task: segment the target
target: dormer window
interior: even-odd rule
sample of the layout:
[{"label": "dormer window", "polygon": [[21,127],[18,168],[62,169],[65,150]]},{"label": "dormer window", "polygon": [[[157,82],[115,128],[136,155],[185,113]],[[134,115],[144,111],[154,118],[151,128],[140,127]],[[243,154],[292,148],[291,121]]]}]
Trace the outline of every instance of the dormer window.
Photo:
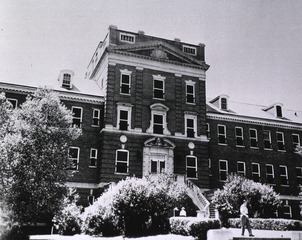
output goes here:
[{"label": "dormer window", "polygon": [[228,108],[227,103],[227,99],[223,97],[222,99],[221,97],[221,110],[227,110]]},{"label": "dormer window", "polygon": [[120,33],[120,41],[123,42],[131,43],[135,43],[135,36],[131,34],[124,33]]},{"label": "dormer window", "polygon": [[282,107],[279,105],[277,105],[276,108],[276,116],[280,118],[282,118]]},{"label": "dormer window", "polygon": [[197,53],[196,48],[196,47],[189,46],[185,45],[183,45],[183,52],[191,55],[196,55],[196,51]]},{"label": "dormer window", "polygon": [[73,83],[73,77],[74,73],[70,70],[62,70],[60,73],[59,77],[58,78],[59,84],[60,82],[60,87],[68,89],[72,89]]},{"label": "dormer window", "polygon": [[71,84],[71,75],[66,73],[64,74],[63,75],[63,79],[62,86],[65,87],[70,88]]}]

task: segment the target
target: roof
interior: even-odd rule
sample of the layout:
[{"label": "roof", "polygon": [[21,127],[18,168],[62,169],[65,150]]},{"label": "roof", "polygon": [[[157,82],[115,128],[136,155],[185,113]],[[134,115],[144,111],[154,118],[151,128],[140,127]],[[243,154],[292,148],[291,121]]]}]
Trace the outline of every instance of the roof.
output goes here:
[{"label": "roof", "polygon": [[[282,110],[282,118],[274,116],[276,115],[269,111],[268,112],[269,106],[259,105],[244,103],[228,100],[228,111],[224,111],[219,109],[218,107],[211,103],[212,99],[213,98],[207,99],[207,113],[214,113],[231,116],[255,118],[265,120],[270,120],[287,123],[295,123],[302,124],[302,111],[294,110],[290,110],[283,107]],[[277,106],[282,104],[278,103]]]}]

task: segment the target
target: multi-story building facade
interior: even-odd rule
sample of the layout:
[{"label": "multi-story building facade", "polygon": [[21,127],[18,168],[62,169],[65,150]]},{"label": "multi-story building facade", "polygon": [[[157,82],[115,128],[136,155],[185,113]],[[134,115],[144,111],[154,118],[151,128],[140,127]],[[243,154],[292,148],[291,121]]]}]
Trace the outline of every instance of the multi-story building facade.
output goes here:
[{"label": "multi-story building facade", "polygon": [[[117,182],[129,176],[141,177],[147,174],[156,174],[164,171],[175,175],[177,181],[189,184],[191,190],[189,194],[193,201],[205,215],[209,215],[209,206],[205,196],[211,191],[222,186],[228,173],[234,172],[263,183],[271,184],[284,200],[284,208],[278,216],[299,218],[298,209],[298,184],[302,182],[302,158],[294,152],[294,146],[299,145],[302,132],[302,112],[286,111],[280,103],[267,107],[231,102],[225,94],[211,100],[206,100],[206,72],[209,68],[205,60],[205,48],[203,44],[195,45],[182,42],[178,39],[168,40],[146,35],[141,30],[137,33],[120,30],[110,25],[107,36],[97,47],[88,66],[85,78],[79,81],[73,81],[73,72],[64,69],[60,74],[55,88],[64,103],[74,113],[74,123],[83,129],[83,135],[70,146],[69,154],[75,173],[66,185],[77,188],[85,200],[91,201],[113,182]],[[5,92],[9,100],[17,105],[22,103],[28,93],[34,91],[34,87],[0,83],[0,90]]]}]

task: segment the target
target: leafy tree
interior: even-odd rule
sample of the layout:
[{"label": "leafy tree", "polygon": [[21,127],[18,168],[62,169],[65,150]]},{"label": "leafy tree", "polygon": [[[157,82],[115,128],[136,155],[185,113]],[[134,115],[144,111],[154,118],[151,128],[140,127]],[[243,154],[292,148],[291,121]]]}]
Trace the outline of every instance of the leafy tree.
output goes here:
[{"label": "leafy tree", "polygon": [[272,187],[267,185],[255,182],[246,178],[242,176],[233,174],[228,176],[227,180],[222,189],[215,190],[212,202],[218,210],[221,216],[223,224],[225,224],[227,218],[232,217],[238,217],[240,214],[240,206],[245,198],[249,201],[249,215],[257,217],[273,217],[275,211],[281,203],[281,201],[278,194],[274,191]]},{"label": "leafy tree", "polygon": [[12,109],[11,105],[6,101],[4,94],[0,95],[0,121],[1,125],[0,130],[0,164],[1,168],[0,175],[0,185],[2,205],[7,207],[11,215],[12,221],[20,223],[31,222],[50,221],[53,215],[58,209],[63,198],[64,188],[64,183],[67,179],[69,175],[68,168],[70,165],[68,158],[68,147],[72,141],[79,137],[81,133],[79,129],[72,127],[72,114],[60,101],[58,94],[49,89],[39,89],[33,94],[28,96],[25,102],[17,109]]},{"label": "leafy tree", "polygon": [[133,177],[121,181],[115,185],[111,186],[92,206],[85,209],[83,220],[85,224],[84,231],[88,233],[100,233],[109,223],[115,225],[110,228],[116,232],[121,228],[126,236],[153,234],[158,233],[163,233],[168,231],[168,217],[177,202],[183,200],[185,193],[185,188],[179,185],[173,180],[173,176],[166,174],[159,174],[157,178],[151,177],[137,178]]}]

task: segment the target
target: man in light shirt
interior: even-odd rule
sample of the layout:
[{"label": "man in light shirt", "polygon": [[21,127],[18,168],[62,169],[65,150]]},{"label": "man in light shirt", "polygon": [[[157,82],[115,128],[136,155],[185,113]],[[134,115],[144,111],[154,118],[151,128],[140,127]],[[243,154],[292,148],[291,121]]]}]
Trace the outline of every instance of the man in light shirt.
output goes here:
[{"label": "man in light shirt", "polygon": [[249,233],[250,238],[251,237],[255,237],[254,236],[252,233],[252,232],[249,219],[248,212],[247,204],[247,200],[244,200],[243,204],[240,207],[241,223],[242,232],[242,236],[244,236],[245,228],[247,228]]}]

